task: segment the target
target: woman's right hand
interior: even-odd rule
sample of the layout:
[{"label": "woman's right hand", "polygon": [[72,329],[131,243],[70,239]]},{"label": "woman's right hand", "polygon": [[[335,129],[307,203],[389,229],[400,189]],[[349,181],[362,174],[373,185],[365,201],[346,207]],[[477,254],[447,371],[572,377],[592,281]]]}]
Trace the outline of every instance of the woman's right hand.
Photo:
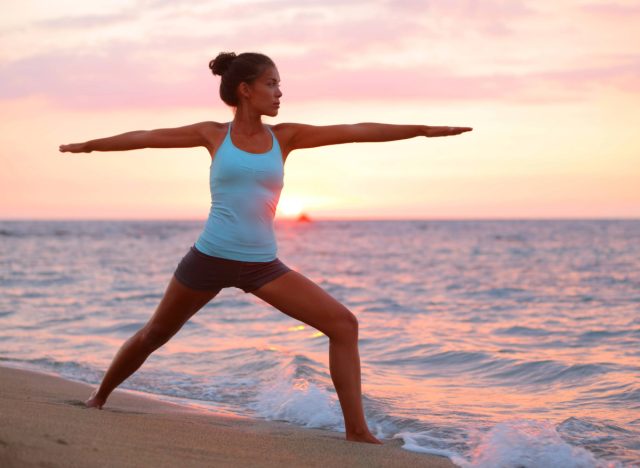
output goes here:
[{"label": "woman's right hand", "polygon": [[470,127],[458,127],[436,126],[428,126],[426,132],[425,136],[430,137],[437,137],[458,135],[465,132],[471,131],[474,129]]},{"label": "woman's right hand", "polygon": [[92,151],[88,149],[87,150],[87,146],[86,142],[82,143],[75,143],[64,145],[64,144],[59,146],[59,151],[62,152],[80,153],[81,152],[89,153]]}]

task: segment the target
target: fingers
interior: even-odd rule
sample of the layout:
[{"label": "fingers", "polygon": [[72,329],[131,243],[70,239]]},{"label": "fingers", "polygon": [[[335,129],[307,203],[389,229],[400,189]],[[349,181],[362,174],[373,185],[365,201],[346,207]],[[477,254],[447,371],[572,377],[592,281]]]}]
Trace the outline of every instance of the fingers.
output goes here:
[{"label": "fingers", "polygon": [[439,127],[429,127],[428,136],[433,137],[438,137],[458,135],[465,132],[471,131],[474,129],[470,127],[455,127],[441,126]]},{"label": "fingers", "polygon": [[74,143],[70,144],[67,144],[59,145],[59,151],[62,152],[68,152],[75,153],[88,152],[85,147],[86,146],[82,143]]},{"label": "fingers", "polygon": [[445,135],[457,135],[474,130],[470,127],[446,127],[448,130]]}]

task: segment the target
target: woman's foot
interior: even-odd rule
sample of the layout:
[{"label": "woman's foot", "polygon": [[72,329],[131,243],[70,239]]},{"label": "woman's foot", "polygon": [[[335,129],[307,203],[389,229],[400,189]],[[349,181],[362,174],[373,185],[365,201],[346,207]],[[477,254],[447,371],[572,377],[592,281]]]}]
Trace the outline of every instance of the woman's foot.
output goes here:
[{"label": "woman's foot", "polygon": [[93,408],[102,409],[102,406],[106,403],[106,399],[97,396],[99,390],[95,390],[91,395],[89,399],[85,401],[85,405],[89,408]]},{"label": "woman's foot", "polygon": [[346,440],[350,441],[377,444],[384,444],[374,436],[367,430],[363,432],[348,432],[346,435]]}]

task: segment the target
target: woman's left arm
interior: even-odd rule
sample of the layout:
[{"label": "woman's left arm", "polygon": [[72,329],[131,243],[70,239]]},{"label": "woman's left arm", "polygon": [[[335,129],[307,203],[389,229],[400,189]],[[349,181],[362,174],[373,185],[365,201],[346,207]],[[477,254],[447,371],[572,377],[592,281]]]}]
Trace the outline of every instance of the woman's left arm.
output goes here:
[{"label": "woman's left arm", "polygon": [[380,142],[406,139],[420,136],[433,137],[457,135],[472,130],[472,127],[457,127],[414,125],[404,125],[372,123],[344,124],[340,125],[320,126],[292,123],[283,123],[276,126],[290,135],[288,147],[292,150],[303,148],[312,148],[322,146],[358,142]]}]

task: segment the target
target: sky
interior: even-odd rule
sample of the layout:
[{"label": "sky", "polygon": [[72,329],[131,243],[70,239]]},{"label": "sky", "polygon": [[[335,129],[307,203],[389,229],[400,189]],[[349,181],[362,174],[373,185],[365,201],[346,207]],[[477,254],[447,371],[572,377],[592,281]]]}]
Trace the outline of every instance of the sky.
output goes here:
[{"label": "sky", "polygon": [[229,122],[234,112],[218,98],[219,77],[212,75],[207,64],[221,51],[266,53],[277,64],[283,93],[279,116],[263,118],[264,123],[297,122],[318,125],[370,122],[474,127],[473,131],[457,136],[337,145],[294,151],[287,158],[278,218],[292,217],[303,211],[313,219],[496,219],[639,218],[640,214],[640,8],[639,1],[301,0],[206,1],[200,0],[79,1],[3,0],[0,32],[0,219],[206,219],[209,209],[209,154],[205,148],[149,149],[122,152],[60,153],[57,146],[139,130],[175,127],[203,121]]}]

